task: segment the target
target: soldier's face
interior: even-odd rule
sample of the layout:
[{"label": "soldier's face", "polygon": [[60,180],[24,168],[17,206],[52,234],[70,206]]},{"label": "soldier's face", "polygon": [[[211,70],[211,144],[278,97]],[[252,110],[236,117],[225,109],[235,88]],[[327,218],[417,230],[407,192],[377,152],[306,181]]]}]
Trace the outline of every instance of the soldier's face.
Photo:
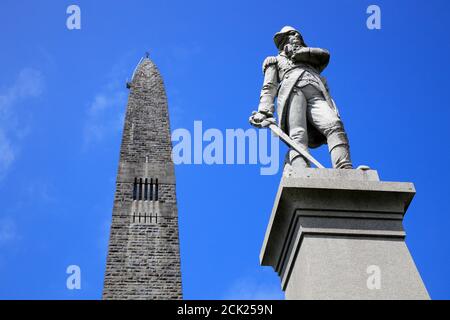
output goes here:
[{"label": "soldier's face", "polygon": [[300,34],[297,32],[293,31],[288,34],[288,42],[292,45],[296,45],[301,46],[302,44],[301,37],[300,39]]}]

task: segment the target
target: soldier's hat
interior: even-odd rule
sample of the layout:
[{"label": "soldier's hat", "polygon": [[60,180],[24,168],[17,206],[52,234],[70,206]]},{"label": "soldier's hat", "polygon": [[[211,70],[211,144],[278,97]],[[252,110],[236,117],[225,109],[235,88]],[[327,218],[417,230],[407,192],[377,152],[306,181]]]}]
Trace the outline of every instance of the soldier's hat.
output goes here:
[{"label": "soldier's hat", "polygon": [[302,42],[306,47],[306,45],[300,32],[294,28],[290,26],[284,26],[281,30],[274,35],[274,42],[276,46],[279,50],[281,50],[284,43],[285,38],[287,37],[289,33],[293,32],[293,31],[298,33]]}]

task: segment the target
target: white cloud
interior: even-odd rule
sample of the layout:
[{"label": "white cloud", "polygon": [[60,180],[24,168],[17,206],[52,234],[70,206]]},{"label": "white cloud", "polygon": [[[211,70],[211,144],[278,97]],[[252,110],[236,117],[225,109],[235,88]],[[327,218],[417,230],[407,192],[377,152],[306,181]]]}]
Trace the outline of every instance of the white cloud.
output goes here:
[{"label": "white cloud", "polygon": [[111,78],[109,82],[103,86],[103,90],[94,95],[94,97],[89,105],[87,112],[87,117],[83,134],[83,146],[85,149],[89,147],[102,142],[111,137],[113,137],[122,130],[124,116],[124,112],[126,100],[126,93],[124,89],[125,84],[121,87],[118,79],[118,72],[113,72],[110,77]]},{"label": "white cloud", "polygon": [[29,180],[25,188],[28,198],[34,203],[39,202],[48,204],[53,203],[57,200],[54,195],[54,190],[53,186],[46,181],[40,180]]},{"label": "white cloud", "polygon": [[279,300],[284,299],[284,295],[279,285],[268,283],[251,278],[240,278],[234,282],[226,293],[224,297],[225,300]]},{"label": "white cloud", "polygon": [[14,83],[10,86],[1,90],[0,93],[0,111],[4,114],[10,111],[14,104],[23,98],[34,97],[38,96],[42,93],[44,84],[43,77],[40,71],[34,69],[28,68],[23,68],[19,73]]},{"label": "white cloud", "polygon": [[8,169],[14,160],[15,159],[15,155],[12,147],[9,140],[8,139],[4,133],[0,129],[0,179],[1,179],[3,175]]},{"label": "white cloud", "polygon": [[41,72],[35,69],[25,68],[20,71],[16,84],[13,88],[13,92],[16,98],[30,97],[34,97],[38,96],[42,93],[43,87],[43,78]]},{"label": "white cloud", "polygon": [[17,154],[20,141],[28,134],[29,128],[25,125],[21,124],[17,117],[17,108],[24,99],[37,97],[42,94],[44,86],[44,81],[42,73],[37,70],[29,68],[24,68],[19,73],[15,81],[8,87],[4,88],[0,88],[0,172],[0,179],[2,179],[17,157]]},{"label": "white cloud", "polygon": [[0,246],[4,245],[18,239],[17,229],[16,224],[11,218],[4,218],[0,219]]}]

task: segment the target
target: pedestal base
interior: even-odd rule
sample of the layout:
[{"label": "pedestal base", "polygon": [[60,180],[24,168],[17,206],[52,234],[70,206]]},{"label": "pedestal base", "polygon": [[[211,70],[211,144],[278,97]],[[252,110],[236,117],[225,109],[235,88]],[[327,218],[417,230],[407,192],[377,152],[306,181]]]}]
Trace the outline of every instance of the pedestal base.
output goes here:
[{"label": "pedestal base", "polygon": [[430,299],[404,241],[405,235],[402,224],[403,217],[415,193],[414,185],[410,183],[380,182],[376,171],[317,169],[307,169],[295,178],[282,178],[260,256],[261,264],[265,266],[272,266],[281,278],[281,284],[287,299]]}]

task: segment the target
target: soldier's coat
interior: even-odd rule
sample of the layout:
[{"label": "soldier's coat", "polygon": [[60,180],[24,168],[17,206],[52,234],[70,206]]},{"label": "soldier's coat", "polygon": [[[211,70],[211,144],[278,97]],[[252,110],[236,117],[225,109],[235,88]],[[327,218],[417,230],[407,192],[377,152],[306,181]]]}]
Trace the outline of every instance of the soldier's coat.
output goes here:
[{"label": "soldier's coat", "polygon": [[[287,117],[289,100],[293,89],[297,83],[301,80],[306,71],[310,74],[317,78],[317,88],[324,96],[330,107],[339,115],[337,108],[319,74],[319,70],[323,70],[328,63],[329,57],[328,52],[318,48],[310,48],[312,54],[319,53],[328,55],[324,64],[315,68],[309,65],[300,63],[294,63],[281,52],[278,56],[274,57],[273,56],[266,58],[263,64],[264,80],[263,87],[261,91],[260,100],[258,111],[268,114],[273,114],[275,110],[274,103],[275,96],[277,98],[277,112],[279,120],[279,127],[288,134]],[[322,134],[308,121],[308,147],[314,148],[326,143],[326,137]]]}]

